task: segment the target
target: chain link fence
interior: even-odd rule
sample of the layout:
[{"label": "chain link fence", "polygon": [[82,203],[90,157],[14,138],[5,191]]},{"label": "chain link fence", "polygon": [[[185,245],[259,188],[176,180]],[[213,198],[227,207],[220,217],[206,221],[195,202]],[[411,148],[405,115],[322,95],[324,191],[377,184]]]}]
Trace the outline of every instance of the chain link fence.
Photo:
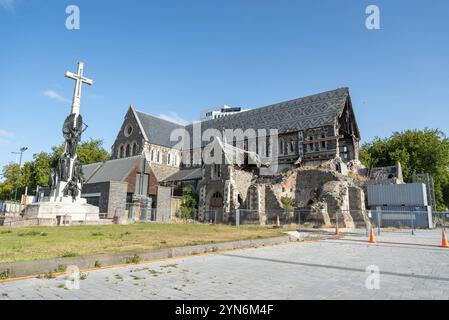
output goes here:
[{"label": "chain link fence", "polygon": [[434,218],[433,216],[435,228],[436,227],[438,227],[449,228],[449,211],[445,212],[440,212],[434,213]]}]

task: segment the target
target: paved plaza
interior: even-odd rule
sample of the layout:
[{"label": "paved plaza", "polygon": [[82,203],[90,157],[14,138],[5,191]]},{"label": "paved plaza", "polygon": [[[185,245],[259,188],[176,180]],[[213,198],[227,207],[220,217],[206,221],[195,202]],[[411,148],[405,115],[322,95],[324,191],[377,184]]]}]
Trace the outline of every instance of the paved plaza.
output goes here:
[{"label": "paved plaza", "polygon": [[[414,237],[409,231],[393,232],[384,232],[376,239],[389,243],[368,244],[364,233],[353,234],[343,239],[329,239],[311,242],[291,243],[283,245],[218,253],[87,272],[81,281],[79,290],[65,289],[66,275],[53,279],[32,279],[9,282],[0,284],[0,299],[226,299],[415,299],[449,299],[449,249],[445,249],[426,245],[438,245],[441,241],[441,232],[436,231],[417,231]],[[366,272],[369,266],[379,267],[379,289],[367,289],[366,282],[370,274]],[[425,245],[411,245],[413,243],[420,243]],[[409,244],[397,244],[401,242]]]}]

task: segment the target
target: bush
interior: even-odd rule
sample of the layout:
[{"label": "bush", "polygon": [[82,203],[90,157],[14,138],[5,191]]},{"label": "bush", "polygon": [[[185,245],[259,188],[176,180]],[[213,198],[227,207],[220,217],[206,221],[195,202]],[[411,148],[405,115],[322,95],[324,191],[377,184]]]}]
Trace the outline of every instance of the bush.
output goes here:
[{"label": "bush", "polygon": [[10,277],[10,269],[8,269],[4,270],[4,271],[0,273],[0,280],[9,279]]},{"label": "bush", "polygon": [[185,220],[192,219],[194,219],[197,213],[198,196],[190,186],[188,186],[183,188],[182,203],[180,207],[181,214],[181,218]]},{"label": "bush", "polygon": [[293,211],[293,210],[296,206],[297,205],[295,200],[293,198],[289,197],[282,197],[281,200],[282,205],[285,210],[286,214],[290,216]]}]

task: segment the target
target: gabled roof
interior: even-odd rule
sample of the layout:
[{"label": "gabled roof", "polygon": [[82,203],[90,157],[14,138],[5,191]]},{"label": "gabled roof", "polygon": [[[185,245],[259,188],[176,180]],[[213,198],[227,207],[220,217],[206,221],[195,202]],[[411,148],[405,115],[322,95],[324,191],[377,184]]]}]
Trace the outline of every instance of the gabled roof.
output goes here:
[{"label": "gabled roof", "polygon": [[140,165],[143,159],[146,159],[141,155],[137,156],[112,160],[110,160],[105,162],[86,165],[83,166],[83,170],[85,179],[86,179],[85,183],[92,183],[107,182],[111,181],[120,182],[124,181],[128,176],[135,165],[139,164]]},{"label": "gabled roof", "polygon": [[[227,129],[241,129],[244,131],[248,129],[278,129],[278,133],[283,133],[297,131],[329,125],[333,125],[342,114],[349,98],[349,88],[341,88],[335,90],[288,101],[259,108],[250,110],[225,117],[202,122],[201,127],[202,131],[212,128],[220,130]],[[193,123],[185,128],[191,133],[193,129]]]},{"label": "gabled roof", "polygon": [[[185,126],[180,125],[133,109],[140,126],[149,142],[155,144],[172,148],[179,142],[170,140],[170,136],[173,130],[180,128],[185,128],[192,138],[193,134],[193,125],[201,125],[201,131],[203,132],[208,129],[215,129],[219,130],[228,129],[241,129],[244,131],[248,129],[264,129],[268,130],[273,129],[277,129],[279,134],[298,131],[331,125],[335,124],[344,111],[347,104],[352,109],[349,92],[347,87],[308,96],[238,113],[224,117]],[[356,122],[354,118],[355,128],[359,137],[359,134]]]},{"label": "gabled roof", "polygon": [[173,130],[180,128],[184,128],[184,126],[144,113],[133,109],[138,121],[142,128],[146,137],[150,143],[171,148],[178,143],[175,141],[170,141],[170,136]]},{"label": "gabled roof", "polygon": [[194,168],[192,169],[184,169],[179,171],[165,179],[164,178],[164,182],[185,181],[198,180],[202,178],[202,169],[200,168]]}]

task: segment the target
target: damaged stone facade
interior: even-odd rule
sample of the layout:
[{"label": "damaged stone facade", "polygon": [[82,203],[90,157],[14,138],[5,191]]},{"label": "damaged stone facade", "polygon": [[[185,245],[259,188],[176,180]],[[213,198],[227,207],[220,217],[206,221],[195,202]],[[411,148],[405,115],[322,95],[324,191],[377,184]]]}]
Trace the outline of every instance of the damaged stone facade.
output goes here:
[{"label": "damaged stone facade", "polygon": [[[244,117],[258,129],[265,123],[270,126],[265,128],[280,128],[277,138],[277,150],[266,148],[262,150],[247,148],[253,144],[259,145],[259,141],[234,141],[233,146],[241,146],[245,152],[256,150],[258,155],[264,160],[276,163],[276,169],[271,171],[245,163],[237,165],[233,164],[201,164],[203,174],[198,188],[200,217],[208,216],[208,211],[219,212],[219,216],[225,221],[238,209],[257,212],[261,224],[283,212],[281,199],[285,197],[294,199],[305,220],[317,225],[328,226],[335,223],[339,212],[339,223],[346,227],[353,227],[357,224],[367,222],[363,189],[356,185],[348,175],[348,165],[358,162],[359,143],[360,137],[347,88],[264,108],[250,117],[248,112],[215,121],[206,122],[202,130],[210,129],[211,125],[225,129],[248,129],[248,123],[242,123]],[[183,150],[183,164],[190,168],[195,166],[194,156],[197,149]],[[357,210],[361,213],[351,215],[351,210]],[[284,125],[290,119],[295,121],[288,125]],[[298,118],[294,119],[297,112]]]},{"label": "damaged stone facade", "polygon": [[[194,137],[195,124],[185,126],[177,125],[138,111],[130,107],[112,149],[113,158],[127,157],[137,154],[145,154],[151,171],[149,196],[156,197],[157,185],[179,186],[187,183],[195,186],[199,197],[199,218],[209,217],[208,212],[217,212],[221,220],[228,221],[236,210],[245,210],[258,213],[261,225],[283,210],[281,201],[282,197],[294,198],[298,205],[298,210],[305,212],[305,219],[324,226],[334,223],[337,211],[341,213],[341,223],[349,227],[364,219],[364,192],[347,176],[349,164],[358,160],[360,136],[348,88],[339,89],[259,108],[217,119],[202,122],[199,131],[201,136],[210,129],[222,132],[226,130],[248,130],[263,131],[267,133],[254,139],[245,136],[240,139],[222,139],[247,152],[254,151],[263,162],[273,164],[268,168],[257,166],[246,161],[238,165],[223,162],[206,164],[203,158],[207,141],[195,145],[193,139],[185,139],[183,148],[169,138],[173,130],[183,129],[189,137]],[[355,218],[346,212],[355,208],[363,213]],[[201,170],[200,176],[190,174],[196,170]],[[158,203],[155,197],[153,203]]]},{"label": "damaged stone facade", "polygon": [[[295,210],[300,211],[304,223],[310,223],[316,226],[325,227],[335,226],[338,212],[339,227],[351,228],[369,225],[368,213],[365,204],[365,193],[362,187],[349,176],[320,166],[312,167],[294,168],[276,177],[269,178],[259,177],[255,171],[249,171],[230,166],[223,165],[221,169],[221,176],[211,180],[204,178],[200,186],[200,215],[204,215],[208,211],[218,211],[222,214],[224,222],[229,219],[230,213],[237,209],[253,211],[259,214],[260,223],[264,224],[268,216],[273,213],[283,213],[281,197],[293,198],[299,207]],[[213,172],[208,168],[204,168],[204,174],[213,176]],[[222,196],[215,202],[217,193]]]}]

